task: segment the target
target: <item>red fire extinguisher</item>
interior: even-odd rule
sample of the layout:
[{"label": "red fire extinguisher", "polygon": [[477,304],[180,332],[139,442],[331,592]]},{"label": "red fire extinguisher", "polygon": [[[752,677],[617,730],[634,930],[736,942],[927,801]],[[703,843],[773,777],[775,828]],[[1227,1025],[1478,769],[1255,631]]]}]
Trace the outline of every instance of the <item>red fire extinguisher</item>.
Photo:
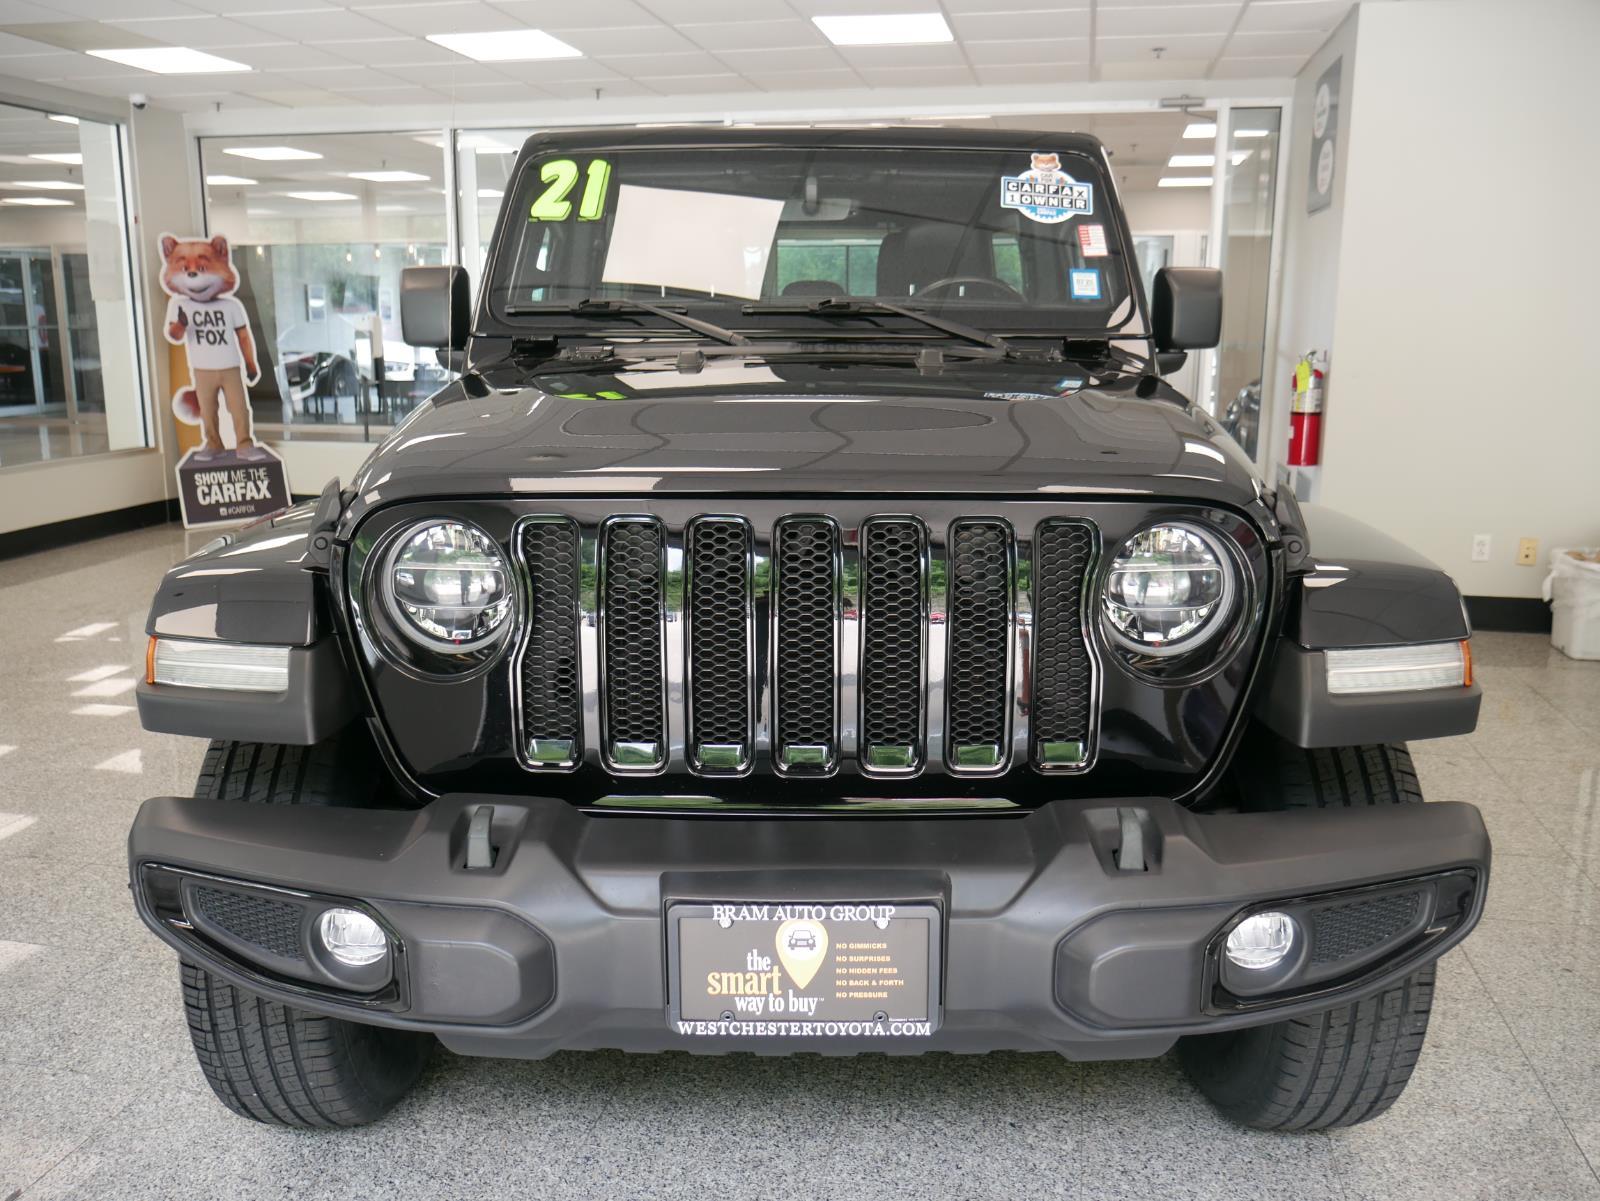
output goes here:
[{"label": "red fire extinguisher", "polygon": [[1290,437],[1287,461],[1290,466],[1314,466],[1319,465],[1324,397],[1325,373],[1316,363],[1319,356],[1314,352],[1310,352],[1298,362],[1292,385],[1292,403]]}]

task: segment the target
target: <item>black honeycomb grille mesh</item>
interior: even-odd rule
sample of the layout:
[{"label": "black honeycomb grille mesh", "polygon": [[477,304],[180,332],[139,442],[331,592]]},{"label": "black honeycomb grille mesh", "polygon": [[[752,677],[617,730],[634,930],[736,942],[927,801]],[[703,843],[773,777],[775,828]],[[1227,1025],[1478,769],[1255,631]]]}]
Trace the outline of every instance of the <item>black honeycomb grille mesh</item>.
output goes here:
[{"label": "black honeycomb grille mesh", "polygon": [[694,522],[689,535],[690,574],[689,597],[692,725],[691,739],[694,744],[748,745],[751,720],[749,633],[749,527],[743,520],[710,519]]},{"label": "black honeycomb grille mesh", "polygon": [[197,914],[238,939],[282,958],[298,961],[303,959],[299,933],[303,911],[298,905],[256,895],[247,895],[198,885],[191,890],[190,897]]},{"label": "black honeycomb grille mesh", "polygon": [[951,748],[990,744],[1004,746],[1006,732],[1007,660],[1012,613],[1009,571],[1009,531],[1001,522],[973,521],[953,526],[949,547],[949,593],[946,739]]},{"label": "black honeycomb grille mesh", "polygon": [[1090,730],[1092,684],[1091,665],[1084,637],[1082,618],[1082,591],[1095,546],[1091,529],[1076,523],[1052,522],[1041,525],[1035,533],[1034,589],[1035,657],[1033,728],[1035,742],[1088,742]]},{"label": "black honeycomb grille mesh", "polygon": [[866,523],[861,537],[863,638],[861,672],[863,746],[921,746],[922,737],[922,664],[924,619],[923,532],[919,523],[909,520],[885,520]]},{"label": "black honeycomb grille mesh", "polygon": [[836,685],[835,564],[837,539],[835,526],[821,519],[797,519],[780,522],[775,530],[776,588],[776,622],[777,746],[833,746],[835,739]]},{"label": "black honeycomb grille mesh", "polygon": [[571,740],[577,747],[581,728],[581,685],[578,638],[579,532],[571,521],[538,521],[524,526],[521,550],[531,586],[529,632],[521,669],[523,732],[527,739]]},{"label": "black honeycomb grille mesh", "polygon": [[662,563],[663,533],[655,521],[623,521],[607,527],[603,581],[605,698],[607,737],[612,745],[623,742],[648,743],[664,749],[665,741],[662,621],[664,594]]},{"label": "black honeycomb grille mesh", "polygon": [[1368,899],[1359,899],[1318,909],[1312,916],[1312,964],[1322,964],[1336,962],[1362,953],[1387,941],[1404,931],[1416,918],[1422,899],[1421,891],[1399,893]]}]

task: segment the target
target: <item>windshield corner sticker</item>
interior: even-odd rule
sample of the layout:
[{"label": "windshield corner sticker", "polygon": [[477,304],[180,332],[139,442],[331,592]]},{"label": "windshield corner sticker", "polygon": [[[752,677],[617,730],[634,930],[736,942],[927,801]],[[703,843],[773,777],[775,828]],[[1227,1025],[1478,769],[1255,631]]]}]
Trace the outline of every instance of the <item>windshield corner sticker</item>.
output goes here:
[{"label": "windshield corner sticker", "polygon": [[1076,230],[1081,254],[1084,258],[1108,256],[1109,252],[1104,225],[1084,223],[1078,226]]},{"label": "windshield corner sticker", "polygon": [[1059,153],[1033,152],[1030,168],[1016,176],[1001,176],[1001,203],[1003,208],[1017,209],[1032,220],[1049,224],[1064,222],[1078,216],[1087,216],[1093,213],[1093,184],[1079,182],[1061,170]]},{"label": "windshield corner sticker", "polygon": [[1070,294],[1073,300],[1098,300],[1102,298],[1099,269],[1091,268],[1073,269],[1069,272]]}]

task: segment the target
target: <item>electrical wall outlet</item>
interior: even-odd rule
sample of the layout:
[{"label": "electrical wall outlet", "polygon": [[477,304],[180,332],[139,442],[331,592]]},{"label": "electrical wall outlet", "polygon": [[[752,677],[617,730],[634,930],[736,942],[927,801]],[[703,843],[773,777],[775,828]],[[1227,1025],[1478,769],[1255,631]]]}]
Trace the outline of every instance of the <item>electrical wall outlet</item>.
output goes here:
[{"label": "electrical wall outlet", "polygon": [[1473,562],[1486,562],[1491,560],[1491,536],[1488,532],[1473,535],[1471,557]]},{"label": "electrical wall outlet", "polygon": [[1522,566],[1537,566],[1539,539],[1530,537],[1525,537],[1519,540],[1516,564]]}]

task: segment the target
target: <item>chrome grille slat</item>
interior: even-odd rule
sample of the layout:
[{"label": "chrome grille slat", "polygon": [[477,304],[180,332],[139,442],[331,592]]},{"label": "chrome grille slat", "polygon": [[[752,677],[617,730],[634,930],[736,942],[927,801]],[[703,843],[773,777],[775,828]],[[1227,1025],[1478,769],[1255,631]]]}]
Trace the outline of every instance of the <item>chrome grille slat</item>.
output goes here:
[{"label": "chrome grille slat", "polygon": [[610,519],[602,529],[600,555],[600,623],[602,648],[601,681],[604,727],[602,755],[609,770],[621,772],[655,772],[665,767],[668,749],[665,655],[665,537],[661,523],[652,517]]}]

